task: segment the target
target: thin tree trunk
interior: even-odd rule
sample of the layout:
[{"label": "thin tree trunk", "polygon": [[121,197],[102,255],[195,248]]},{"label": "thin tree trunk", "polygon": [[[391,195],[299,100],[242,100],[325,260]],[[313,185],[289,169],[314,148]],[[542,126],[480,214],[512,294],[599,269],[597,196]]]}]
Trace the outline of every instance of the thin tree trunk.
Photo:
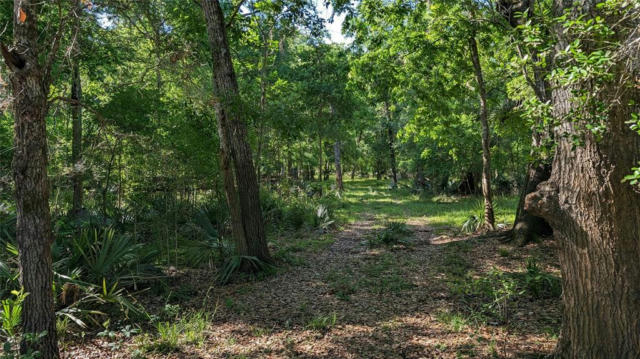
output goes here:
[{"label": "thin tree trunk", "polygon": [[393,129],[391,116],[390,109],[388,101],[384,101],[384,109],[387,122],[386,127],[387,127],[387,131],[389,147],[390,162],[392,174],[393,188],[396,188],[398,184],[397,177],[396,159],[395,148],[395,134]]},{"label": "thin tree trunk", "polygon": [[[266,44],[263,50],[262,62],[260,70],[261,75],[260,86],[260,111],[264,119],[266,108],[266,63],[268,56],[268,50]],[[260,122],[258,133],[258,146],[256,158],[256,164],[257,178],[259,184],[262,178],[261,175],[261,164],[262,152],[264,140],[264,120]]]},{"label": "thin tree trunk", "polygon": [[72,216],[77,217],[82,209],[83,204],[82,157],[82,108],[80,104],[82,97],[82,90],[79,69],[79,64],[76,59],[73,64],[72,75],[72,88],[71,92],[72,106],[72,161],[73,167],[72,184],[73,188],[72,211]]},{"label": "thin tree trunk", "polygon": [[336,141],[334,145],[335,168],[336,174],[336,182],[337,188],[340,192],[344,190],[343,182],[343,178],[341,162],[341,145],[340,141]]},{"label": "thin tree trunk", "polygon": [[478,51],[476,37],[473,34],[468,40],[476,79],[478,87],[478,91],[480,102],[480,119],[482,127],[482,160],[483,164],[482,169],[482,187],[484,202],[484,225],[487,230],[495,230],[495,220],[492,200],[491,179],[490,148],[490,142],[486,93],[482,71]]},{"label": "thin tree trunk", "polygon": [[[599,141],[585,128],[584,120],[576,120],[574,92],[588,88],[556,87],[552,95],[554,117],[561,123],[555,130],[557,145],[550,179],[540,184],[535,192],[526,197],[525,207],[529,212],[543,217],[549,222],[560,245],[560,260],[563,282],[563,322],[561,335],[556,350],[556,358],[615,358],[622,359],[638,358],[640,351],[640,296],[640,271],[637,266],[640,255],[640,196],[638,188],[621,181],[640,160],[640,137],[625,123],[638,108],[627,105],[633,100],[637,104],[640,97],[640,89],[628,85],[623,64],[628,58],[614,57],[618,63],[609,74],[614,77],[603,90],[592,94],[609,106],[608,113],[603,113],[606,132]],[[563,14],[566,9],[573,9],[572,16],[600,16],[609,24],[626,25],[636,30],[640,24],[625,24],[616,16],[606,17],[597,11],[595,0],[583,0],[575,3],[555,0],[556,16]],[[571,36],[559,26],[553,29],[558,40],[557,49],[563,49],[574,40],[566,37]],[[620,26],[616,33],[619,43],[625,43],[625,26]],[[585,139],[582,145],[576,147],[571,139],[575,136]],[[586,118],[594,117],[592,112]]]},{"label": "thin tree trunk", "polygon": [[107,167],[106,177],[102,192],[102,204],[101,208],[102,208],[103,221],[107,221],[107,195],[110,184],[111,173],[112,171],[117,149],[119,144],[120,139],[117,139],[112,149],[111,155]]},{"label": "thin tree trunk", "polygon": [[[237,81],[233,67],[230,50],[227,39],[224,16],[218,0],[204,0],[202,4],[207,24],[207,30],[212,54],[214,93],[214,106],[218,123],[218,128],[223,156],[229,160],[231,171],[227,171],[227,177],[233,174],[233,178],[224,179],[230,185],[234,183],[236,190],[227,193],[228,198],[237,198],[237,201],[230,201],[229,205],[239,207],[231,210],[233,214],[241,218],[234,221],[234,232],[243,231],[246,241],[246,252],[242,253],[243,247],[237,248],[238,254],[252,256],[266,262],[272,262],[267,245],[259,197],[259,189],[250,146],[247,140],[247,132],[239,101],[239,93]],[[226,185],[225,190],[231,191]]]},{"label": "thin tree trunk", "polygon": [[318,140],[319,157],[318,174],[318,181],[322,183],[323,177],[323,165],[324,167],[323,158],[323,146],[322,137],[319,133]]},{"label": "thin tree trunk", "polygon": [[414,187],[417,189],[425,189],[424,162],[420,159],[419,158],[416,162],[416,173],[414,181]]},{"label": "thin tree trunk", "polygon": [[[355,158],[354,157],[354,162],[351,173],[351,180],[353,181],[355,178],[356,173],[357,169],[357,158]],[[362,131],[360,131],[357,138],[356,139],[356,149],[358,149],[359,148],[362,134]],[[356,152],[356,157],[357,157],[357,153]]]},{"label": "thin tree trunk", "polygon": [[[10,51],[2,44],[2,54],[9,69],[13,96],[14,123],[14,142],[13,171],[17,215],[16,238],[19,252],[20,282],[25,292],[29,293],[23,304],[22,319],[22,332],[38,334],[44,331],[47,335],[35,343],[23,340],[20,345],[21,354],[38,350],[42,359],[60,358],[57,342],[52,285],[53,276],[51,252],[51,245],[53,241],[49,205],[49,185],[47,173],[47,135],[46,130],[47,100],[49,85],[47,70],[39,64],[38,42],[39,32],[37,24],[39,4],[33,0],[15,0],[13,9],[14,19],[13,29],[14,49]],[[26,16],[22,19],[18,18],[22,14]]]}]

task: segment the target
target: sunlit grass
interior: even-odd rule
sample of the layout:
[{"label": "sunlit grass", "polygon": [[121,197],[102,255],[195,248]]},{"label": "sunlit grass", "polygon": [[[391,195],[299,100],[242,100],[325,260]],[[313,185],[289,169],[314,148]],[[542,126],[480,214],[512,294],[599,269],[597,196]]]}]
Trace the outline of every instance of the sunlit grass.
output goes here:
[{"label": "sunlit grass", "polygon": [[[337,215],[344,224],[356,221],[364,215],[370,215],[381,221],[389,221],[417,219],[425,219],[432,227],[450,227],[459,228],[470,215],[482,215],[482,196],[448,196],[444,195],[432,196],[422,196],[411,193],[407,183],[401,183],[400,189],[390,190],[386,180],[357,179],[352,181],[346,181],[343,196],[344,206],[336,210]],[[509,225],[513,222],[517,200],[516,196],[499,196],[494,199],[494,209],[497,223],[503,223]]]}]

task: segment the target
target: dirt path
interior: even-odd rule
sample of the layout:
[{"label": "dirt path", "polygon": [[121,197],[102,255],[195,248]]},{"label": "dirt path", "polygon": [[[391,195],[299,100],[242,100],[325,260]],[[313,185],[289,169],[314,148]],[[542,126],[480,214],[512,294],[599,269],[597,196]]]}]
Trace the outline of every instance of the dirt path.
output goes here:
[{"label": "dirt path", "polygon": [[[452,238],[435,237],[425,221],[413,219],[407,223],[414,233],[412,245],[370,249],[362,242],[381,226],[372,214],[364,216],[335,235],[335,243],[317,252],[305,255],[302,262],[262,281],[235,284],[222,287],[210,286],[210,273],[188,279],[199,287],[191,303],[181,303],[182,308],[202,308],[204,295],[209,295],[204,307],[215,313],[203,342],[197,345],[183,345],[178,353],[147,353],[144,357],[151,358],[418,358],[536,357],[524,353],[550,353],[555,339],[540,328],[545,325],[532,317],[532,312],[546,311],[549,317],[557,317],[557,305],[544,302],[518,304],[511,310],[519,325],[475,325],[462,317],[458,325],[445,315],[460,307],[446,280],[450,258],[469,258],[464,267],[479,272],[487,271],[494,267],[512,271],[520,269],[522,260],[531,249],[516,249],[507,257],[498,256],[498,244],[490,241],[466,241],[463,246],[451,247]],[[130,357],[125,354],[110,352],[95,357]],[[123,347],[130,352],[135,345],[131,341]]]},{"label": "dirt path", "polygon": [[[337,234],[332,245],[316,255],[307,258],[305,263],[264,281],[224,289],[217,295],[218,310],[207,341],[201,348],[193,348],[193,357],[211,358],[442,358],[508,356],[519,356],[526,352],[546,353],[552,349],[554,341],[542,333],[512,334],[504,327],[488,326],[453,328],[439,319],[443,312],[457,306],[443,278],[445,252],[449,253],[445,245],[430,245],[434,233],[424,221],[414,220],[407,223],[414,232],[414,243],[411,247],[369,249],[363,242],[379,225],[371,214],[364,217]],[[480,270],[495,266],[513,269],[514,263],[497,255],[496,243],[479,242],[467,247],[468,257],[473,259],[469,265]],[[448,243],[442,238],[435,238],[435,243]]]}]

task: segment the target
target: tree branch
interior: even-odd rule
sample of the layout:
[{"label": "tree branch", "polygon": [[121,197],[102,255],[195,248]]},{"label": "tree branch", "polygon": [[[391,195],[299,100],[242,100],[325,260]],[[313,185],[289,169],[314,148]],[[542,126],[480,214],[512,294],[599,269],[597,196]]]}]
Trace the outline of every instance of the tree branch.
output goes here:
[{"label": "tree branch", "polygon": [[61,9],[59,10],[60,18],[61,16],[59,26],[52,40],[51,48],[43,68],[43,78],[45,86],[48,89],[51,82],[51,70],[54,63],[57,57],[57,53],[59,49],[63,33],[67,22],[75,12],[76,8],[72,7],[66,16],[62,17],[62,13]]},{"label": "tree branch", "polygon": [[76,99],[61,96],[57,96],[52,98],[48,100],[48,105],[54,102],[59,101],[65,102],[75,106],[80,106],[84,109],[94,114],[99,123],[103,126],[105,125],[105,119],[103,115],[99,112],[88,105]]},{"label": "tree branch", "polygon": [[241,7],[245,2],[247,0],[239,0],[238,4],[235,7],[233,11],[229,17],[228,21],[225,26],[228,28],[232,25]]}]

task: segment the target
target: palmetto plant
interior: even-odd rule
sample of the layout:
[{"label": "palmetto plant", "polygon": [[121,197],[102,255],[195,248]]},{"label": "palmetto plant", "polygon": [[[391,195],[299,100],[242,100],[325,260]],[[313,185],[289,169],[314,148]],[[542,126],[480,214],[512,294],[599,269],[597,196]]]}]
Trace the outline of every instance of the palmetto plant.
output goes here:
[{"label": "palmetto plant", "polygon": [[67,264],[68,268],[79,268],[83,273],[83,277],[88,282],[99,285],[105,278],[110,286],[117,281],[125,286],[158,274],[158,270],[153,264],[153,259],[156,253],[148,249],[142,244],[134,242],[129,236],[119,235],[112,229],[103,229],[83,230],[79,236],[73,240],[69,249],[70,258]]},{"label": "palmetto plant", "polygon": [[13,290],[12,294],[15,298],[9,298],[1,301],[0,316],[2,323],[1,330],[9,337],[13,337],[17,335],[16,331],[21,319],[22,307],[22,303],[28,294],[22,290],[18,291]]},{"label": "palmetto plant", "polygon": [[194,223],[203,238],[196,240],[188,240],[184,245],[185,258],[189,264],[197,266],[206,263],[211,266],[217,262],[221,262],[232,254],[234,249],[233,244],[223,238],[214,222],[218,222],[217,218],[212,221],[210,217],[210,212],[206,207],[196,212],[194,219]]},{"label": "palmetto plant", "polygon": [[325,230],[329,228],[335,221],[331,218],[331,214],[328,207],[325,205],[321,204],[317,206],[316,213],[316,221],[317,227],[323,230]]}]

